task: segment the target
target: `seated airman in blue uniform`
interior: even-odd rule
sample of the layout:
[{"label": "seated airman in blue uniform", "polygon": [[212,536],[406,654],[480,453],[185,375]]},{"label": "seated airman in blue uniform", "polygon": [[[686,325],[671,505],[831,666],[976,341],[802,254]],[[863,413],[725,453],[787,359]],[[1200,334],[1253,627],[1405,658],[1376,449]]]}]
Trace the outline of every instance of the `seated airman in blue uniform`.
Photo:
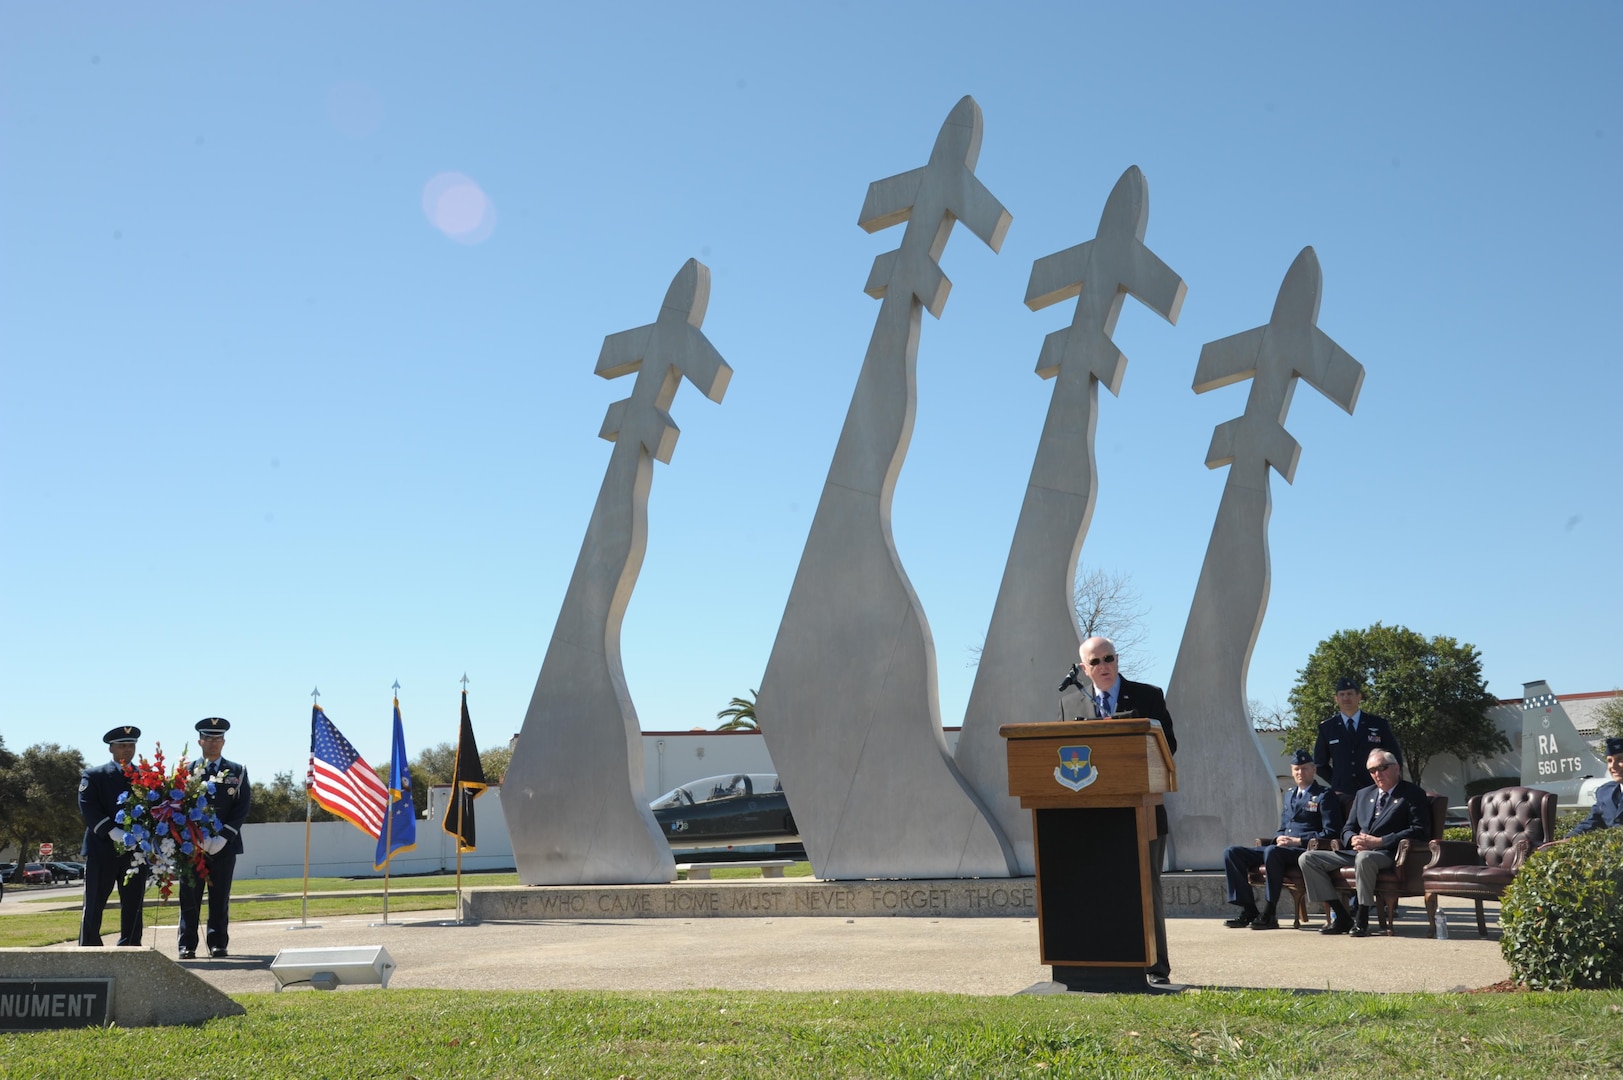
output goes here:
[{"label": "seated airman in blue uniform", "polygon": [[[1234,845],[1225,850],[1224,861],[1228,903],[1241,907],[1239,915],[1224,922],[1230,928],[1275,929],[1279,927],[1276,912],[1285,873],[1295,867],[1308,842],[1316,838],[1327,841],[1338,836],[1343,823],[1341,800],[1329,787],[1318,780],[1312,754],[1305,749],[1296,749],[1291,760],[1293,785],[1284,796],[1278,833],[1271,839],[1264,839],[1261,846]],[[1247,874],[1260,866],[1265,870],[1265,907],[1258,913]]]},{"label": "seated airman in blue uniform", "polygon": [[1590,816],[1579,823],[1567,836],[1572,837],[1599,829],[1623,826],[1623,738],[1607,738],[1605,744],[1607,768],[1612,780],[1596,789],[1594,806]]}]

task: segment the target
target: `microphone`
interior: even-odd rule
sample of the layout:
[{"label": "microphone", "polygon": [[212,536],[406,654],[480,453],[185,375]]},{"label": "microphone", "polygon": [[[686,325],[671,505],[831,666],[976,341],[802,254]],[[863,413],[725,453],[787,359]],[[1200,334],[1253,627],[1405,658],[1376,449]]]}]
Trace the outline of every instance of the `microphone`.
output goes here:
[{"label": "microphone", "polygon": [[1080,682],[1078,681],[1082,671],[1080,664],[1073,664],[1070,669],[1067,675],[1059,686],[1057,692],[1063,693],[1067,688],[1074,687],[1080,688]]}]

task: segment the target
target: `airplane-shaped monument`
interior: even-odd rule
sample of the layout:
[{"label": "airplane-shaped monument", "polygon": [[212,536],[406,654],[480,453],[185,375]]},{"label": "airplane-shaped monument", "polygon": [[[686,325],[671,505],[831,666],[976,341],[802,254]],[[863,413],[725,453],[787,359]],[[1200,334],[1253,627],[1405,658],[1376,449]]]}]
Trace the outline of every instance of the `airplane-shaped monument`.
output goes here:
[{"label": "airplane-shaped monument", "polygon": [[1278,784],[1250,721],[1246,691],[1248,666],[1266,608],[1270,579],[1267,527],[1271,510],[1270,467],[1292,483],[1302,448],[1283,426],[1298,378],[1303,378],[1347,412],[1353,412],[1364,378],[1364,368],[1317,327],[1323,277],[1314,249],[1305,246],[1286,273],[1268,324],[1202,346],[1193,386],[1197,394],[1249,378],[1252,382],[1243,415],[1216,427],[1206,459],[1207,468],[1230,467],[1167,693],[1168,709],[1177,724],[1181,753],[1201,766],[1180,772],[1178,792],[1167,797],[1173,868],[1206,869],[1221,866],[1223,850],[1238,839],[1264,833],[1278,817]]},{"label": "airplane-shaped monument", "polygon": [[620,654],[620,627],[646,551],[648,501],[654,461],[669,463],[680,431],[667,413],[683,376],[713,401],[721,402],[732,371],[700,330],[709,299],[710,270],[690,258],[674,277],[655,322],[606,337],[595,372],[606,379],[637,372],[630,397],[611,404],[599,435],[615,444],[503,786],[503,806],[521,881],[528,885],[666,883],[675,879],[675,858],[649,808],[644,787],[641,730],[625,679]]},{"label": "airplane-shaped monument", "polygon": [[1053,720],[1055,678],[1077,660],[1080,637],[1073,599],[1078,558],[1095,505],[1097,476],[1094,448],[1100,384],[1118,397],[1128,359],[1110,337],[1129,293],[1175,325],[1186,293],[1185,282],[1143,244],[1149,210],[1147,182],[1136,165],[1123,172],[1106,201],[1095,238],[1034,262],[1024,303],[1034,311],[1076,296],[1072,323],[1046,336],[1036,365],[1039,377],[1056,381],[955,752],[956,763],[992,813],[1014,849],[1022,875],[1036,871],[1031,816],[1009,792],[1004,740],[997,732],[1001,724]]},{"label": "airplane-shaped monument", "polygon": [[924,613],[895,550],[890,521],[893,490],[911,437],[916,400],[916,370],[922,311],[940,317],[950,284],[937,262],[958,220],[995,251],[1000,248],[1012,217],[974,175],[983,132],[980,107],[966,95],[943,123],[926,166],[871,183],[858,223],[870,233],[906,221],[900,247],[876,257],[864,291],[882,303],[758,696],[756,714],[816,873],[820,878],[1009,876],[1017,865],[988,811],[948,755],[940,717],[933,643]]}]

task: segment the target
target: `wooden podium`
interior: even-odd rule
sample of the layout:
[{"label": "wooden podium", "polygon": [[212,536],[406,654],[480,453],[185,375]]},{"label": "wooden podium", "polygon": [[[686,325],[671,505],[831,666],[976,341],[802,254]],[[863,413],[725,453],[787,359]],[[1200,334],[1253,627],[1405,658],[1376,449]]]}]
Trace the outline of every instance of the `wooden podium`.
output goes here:
[{"label": "wooden podium", "polygon": [[1157,939],[1164,940],[1164,920],[1159,918],[1153,890],[1159,881],[1151,855],[1163,793],[1176,790],[1176,768],[1158,722],[1141,719],[1005,724],[998,731],[1006,740],[1009,792],[1032,811],[1041,962],[1054,968],[1054,980],[1072,989],[1107,991],[1146,990],[1145,969],[1158,960]]}]

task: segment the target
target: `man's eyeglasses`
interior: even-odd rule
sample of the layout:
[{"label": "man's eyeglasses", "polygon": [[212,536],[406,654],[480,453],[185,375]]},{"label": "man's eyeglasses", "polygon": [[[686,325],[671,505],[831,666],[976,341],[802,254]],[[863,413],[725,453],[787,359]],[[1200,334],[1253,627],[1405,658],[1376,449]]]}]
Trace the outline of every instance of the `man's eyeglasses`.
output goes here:
[{"label": "man's eyeglasses", "polygon": [[1114,663],[1117,658],[1115,654],[1106,654],[1108,655],[1088,659],[1087,664],[1090,668],[1095,667],[1102,663]]},{"label": "man's eyeglasses", "polygon": [[1393,763],[1385,763],[1376,766],[1370,767],[1369,771],[1372,773],[1383,772],[1387,770],[1397,768],[1397,766]]}]

